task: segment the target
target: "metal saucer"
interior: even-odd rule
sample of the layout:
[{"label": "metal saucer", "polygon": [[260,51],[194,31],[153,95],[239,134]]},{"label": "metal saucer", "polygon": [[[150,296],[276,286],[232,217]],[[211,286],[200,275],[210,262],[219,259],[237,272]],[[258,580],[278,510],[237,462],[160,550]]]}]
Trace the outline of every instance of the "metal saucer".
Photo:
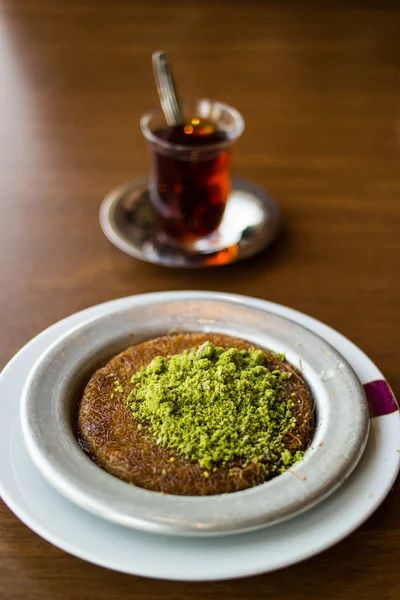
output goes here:
[{"label": "metal saucer", "polygon": [[[34,464],[51,485],[72,502],[106,520],[139,530],[169,535],[214,536],[253,530],[293,517],[314,506],[336,490],[350,475],[360,459],[367,441],[369,428],[369,412],[363,388],[356,374],[340,353],[312,331],[289,319],[275,314],[260,300],[215,292],[176,291],[133,296],[120,305],[110,304],[109,309],[97,318],[87,318],[55,340],[38,359],[26,380],[21,399],[21,420],[24,440]],[[95,370],[105,364],[111,357],[133,344],[168,333],[173,329],[192,332],[219,332],[244,338],[257,345],[284,353],[289,363],[300,366],[316,404],[316,430],[312,443],[305,456],[288,471],[261,485],[242,491],[214,496],[186,496],[166,495],[127,484],[98,467],[81,449],[76,440],[76,407],[85,385]]]},{"label": "metal saucer", "polygon": [[232,178],[232,190],[222,222],[217,232],[189,247],[182,247],[169,242],[157,232],[155,215],[150,202],[147,178],[142,177],[119,187],[109,193],[103,201],[100,210],[100,224],[105,235],[114,245],[127,254],[144,261],[171,267],[196,268],[223,265],[246,258],[258,252],[269,244],[275,237],[279,229],[281,214],[278,205],[260,186],[241,178]]}]

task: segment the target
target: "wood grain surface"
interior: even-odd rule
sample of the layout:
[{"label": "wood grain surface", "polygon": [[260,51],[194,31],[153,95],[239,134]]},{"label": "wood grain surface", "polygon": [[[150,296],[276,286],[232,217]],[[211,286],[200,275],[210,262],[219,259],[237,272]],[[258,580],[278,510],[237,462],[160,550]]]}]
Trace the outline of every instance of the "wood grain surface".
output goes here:
[{"label": "wood grain surface", "polygon": [[[22,345],[48,325],[85,307],[117,297],[156,290],[198,289],[245,293],[294,307],[332,325],[364,349],[383,371],[396,391],[400,392],[399,349],[400,235],[400,11],[394,2],[301,2],[235,1],[32,0],[4,0],[0,2],[0,265],[1,365],[5,364]],[[237,106],[246,118],[246,130],[235,159],[235,171],[264,185],[279,201],[287,219],[284,233],[271,249],[243,263],[203,272],[176,271],[141,263],[120,253],[103,237],[98,224],[98,207],[107,190],[147,170],[149,161],[138,123],[141,114],[157,102],[149,55],[156,48],[169,50],[183,97],[210,96]],[[216,599],[334,599],[393,600],[399,597],[399,485],[378,510],[355,534],[320,555],[284,571],[244,580],[198,585],[147,580],[118,574],[87,564],[51,546],[21,524],[3,504],[0,509],[0,596],[1,600]]]}]

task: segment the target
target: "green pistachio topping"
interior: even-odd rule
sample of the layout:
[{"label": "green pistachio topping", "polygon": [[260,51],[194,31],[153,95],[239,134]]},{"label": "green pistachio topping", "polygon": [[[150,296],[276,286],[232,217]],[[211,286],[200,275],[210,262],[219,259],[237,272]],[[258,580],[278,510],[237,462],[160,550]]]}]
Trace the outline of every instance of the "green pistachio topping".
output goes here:
[{"label": "green pistachio topping", "polygon": [[132,389],[126,400],[135,417],[148,425],[151,433],[161,445],[182,455],[187,459],[198,462],[205,471],[203,476],[207,477],[215,465],[225,465],[237,459],[245,460],[245,464],[258,463],[266,472],[285,471],[303,456],[302,452],[291,452],[285,448],[282,441],[286,432],[294,427],[295,419],[292,414],[293,401],[285,392],[291,372],[267,369],[265,353],[256,349],[248,351],[235,349],[225,350],[208,342],[197,349],[172,356],[167,359],[158,357],[131,378]]},{"label": "green pistachio topping", "polygon": [[119,381],[120,380],[116,380],[115,384],[114,385],[115,391],[122,394],[124,392],[124,388],[123,387]]}]

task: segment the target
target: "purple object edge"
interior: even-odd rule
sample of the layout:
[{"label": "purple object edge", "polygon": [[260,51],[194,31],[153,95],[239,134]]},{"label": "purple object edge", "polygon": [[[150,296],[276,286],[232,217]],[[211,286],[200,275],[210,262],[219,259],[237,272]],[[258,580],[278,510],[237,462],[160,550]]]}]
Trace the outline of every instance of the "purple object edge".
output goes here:
[{"label": "purple object edge", "polygon": [[377,417],[393,413],[399,409],[396,399],[391,389],[386,381],[382,379],[383,380],[376,380],[363,385],[369,406],[370,417]]}]

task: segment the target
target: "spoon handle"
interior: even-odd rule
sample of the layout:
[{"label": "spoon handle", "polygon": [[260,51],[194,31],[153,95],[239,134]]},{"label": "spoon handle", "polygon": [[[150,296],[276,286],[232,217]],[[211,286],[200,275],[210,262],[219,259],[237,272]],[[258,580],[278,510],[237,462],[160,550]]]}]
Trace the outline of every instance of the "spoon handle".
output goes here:
[{"label": "spoon handle", "polygon": [[153,53],[152,58],[153,69],[161,105],[167,124],[172,127],[183,122],[182,114],[176,92],[169,59],[167,54],[163,51],[160,50]]}]

